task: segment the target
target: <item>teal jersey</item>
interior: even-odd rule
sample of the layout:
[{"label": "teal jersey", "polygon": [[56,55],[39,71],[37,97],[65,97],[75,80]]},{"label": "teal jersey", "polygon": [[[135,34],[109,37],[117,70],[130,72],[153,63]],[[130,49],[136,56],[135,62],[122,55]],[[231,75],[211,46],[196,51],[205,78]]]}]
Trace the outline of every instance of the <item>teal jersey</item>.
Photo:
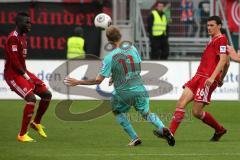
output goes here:
[{"label": "teal jersey", "polygon": [[141,59],[139,54],[137,50],[134,46],[130,46],[130,47],[122,49],[123,48],[117,48],[107,54],[102,63],[102,67],[100,72],[99,74],[105,77],[110,77],[111,75],[114,85],[114,87],[116,91],[120,91],[135,90],[138,86],[142,86],[143,85],[143,81],[141,75],[140,77],[141,67]]}]

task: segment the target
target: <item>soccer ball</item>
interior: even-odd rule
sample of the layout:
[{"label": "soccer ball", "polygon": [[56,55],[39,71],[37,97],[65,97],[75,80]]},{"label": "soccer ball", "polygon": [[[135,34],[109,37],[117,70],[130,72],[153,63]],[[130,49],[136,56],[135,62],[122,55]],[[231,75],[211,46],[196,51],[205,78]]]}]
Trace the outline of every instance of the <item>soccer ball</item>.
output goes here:
[{"label": "soccer ball", "polygon": [[99,27],[105,29],[109,27],[112,23],[112,20],[110,16],[104,13],[101,13],[97,15],[96,16],[94,20],[94,23],[96,27]]}]

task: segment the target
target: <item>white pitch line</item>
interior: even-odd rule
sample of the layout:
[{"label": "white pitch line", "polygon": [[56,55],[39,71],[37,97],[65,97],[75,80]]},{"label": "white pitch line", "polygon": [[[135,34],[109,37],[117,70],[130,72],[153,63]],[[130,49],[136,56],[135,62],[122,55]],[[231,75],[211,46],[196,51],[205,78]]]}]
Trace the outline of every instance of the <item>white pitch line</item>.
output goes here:
[{"label": "white pitch line", "polygon": [[174,154],[166,154],[162,153],[161,155],[161,153],[157,154],[158,153],[154,154],[154,153],[152,154],[103,154],[106,156],[240,156],[240,153],[223,153],[217,154],[219,153],[214,154],[200,153],[190,153]]},{"label": "white pitch line", "polygon": [[[226,156],[240,156],[240,153],[208,153],[185,153],[173,154],[157,153],[141,154],[100,154],[102,153],[96,154],[83,154],[79,153],[81,154],[64,154],[50,155],[52,156],[47,155],[47,157],[72,157],[70,156],[74,157],[89,156],[99,157],[102,156],[108,157],[123,156],[173,156],[190,156],[188,157],[195,156]],[[38,155],[41,157],[45,157],[46,156]]]}]

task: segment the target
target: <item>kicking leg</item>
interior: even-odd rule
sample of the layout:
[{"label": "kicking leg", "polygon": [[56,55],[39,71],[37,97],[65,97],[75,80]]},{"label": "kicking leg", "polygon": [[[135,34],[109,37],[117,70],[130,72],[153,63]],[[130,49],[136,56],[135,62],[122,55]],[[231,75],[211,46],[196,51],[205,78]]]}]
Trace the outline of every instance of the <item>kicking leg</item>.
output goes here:
[{"label": "kicking leg", "polygon": [[159,118],[157,115],[158,114],[148,112],[146,113],[141,113],[142,117],[149,122],[150,122],[161,132],[159,133],[163,133],[163,128],[165,127],[163,123]]},{"label": "kicking leg", "polygon": [[170,124],[169,128],[172,134],[176,134],[175,133],[180,124],[184,118],[185,112],[185,108],[188,103],[193,100],[193,96],[194,96],[191,90],[187,87],[186,86],[180,98],[177,103],[176,107],[176,111],[174,113],[171,121]]},{"label": "kicking leg", "polygon": [[154,135],[158,136],[157,137],[166,139],[168,143],[170,146],[174,146],[175,144],[175,140],[173,136],[169,130],[170,129],[165,128],[164,124],[163,123],[157,115],[157,114],[149,112],[145,113],[141,113],[143,118],[152,123],[152,124],[158,129],[153,131]]}]

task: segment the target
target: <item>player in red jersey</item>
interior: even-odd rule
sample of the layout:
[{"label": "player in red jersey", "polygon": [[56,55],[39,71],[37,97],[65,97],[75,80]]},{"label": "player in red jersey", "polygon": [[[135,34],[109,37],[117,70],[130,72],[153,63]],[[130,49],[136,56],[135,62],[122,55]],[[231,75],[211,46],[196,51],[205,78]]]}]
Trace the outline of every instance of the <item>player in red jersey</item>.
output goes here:
[{"label": "player in red jersey", "polygon": [[[26,104],[23,113],[22,124],[20,132],[18,135],[17,139],[22,142],[30,142],[35,141],[28,135],[27,131],[29,125],[38,132],[41,136],[46,138],[47,136],[44,131],[42,126],[40,123],[43,115],[46,111],[49,105],[52,96],[50,91],[46,87],[43,81],[38,78],[33,74],[27,70],[25,60],[27,53],[27,48],[26,35],[31,29],[30,17],[26,12],[21,12],[17,14],[15,22],[16,22],[16,27],[14,31],[10,33],[6,42],[5,47],[5,60],[4,77],[7,83],[11,89],[13,91],[23,98],[26,102]],[[32,117],[34,112],[34,108],[36,101],[35,94],[41,97],[36,115],[33,121],[31,122]]]},{"label": "player in red jersey", "polygon": [[207,45],[203,53],[200,64],[194,77],[183,86],[184,90],[181,96],[176,105],[176,110],[170,123],[170,130],[174,135],[184,116],[186,107],[189,102],[194,101],[193,104],[192,113],[196,118],[200,119],[204,123],[216,130],[213,136],[210,140],[213,141],[218,141],[221,137],[227,130],[214,119],[212,115],[208,112],[204,112],[204,106],[209,104],[211,99],[211,93],[215,90],[217,86],[222,86],[224,78],[227,72],[229,65],[229,60],[228,55],[226,49],[227,43],[227,38],[223,35],[222,35],[220,31],[222,24],[221,18],[217,16],[213,16],[208,18],[207,27],[208,33],[211,37],[211,39]]}]

